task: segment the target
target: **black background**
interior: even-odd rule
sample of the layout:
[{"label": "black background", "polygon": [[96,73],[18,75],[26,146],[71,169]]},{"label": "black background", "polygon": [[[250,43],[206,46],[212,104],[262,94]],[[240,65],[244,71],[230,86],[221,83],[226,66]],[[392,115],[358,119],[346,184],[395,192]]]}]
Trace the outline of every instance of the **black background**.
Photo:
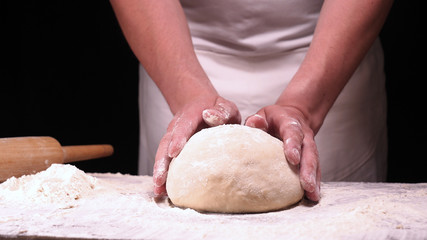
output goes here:
[{"label": "black background", "polygon": [[[0,77],[0,137],[31,136],[53,136],[63,145],[71,145],[109,143],[115,147],[115,154],[107,158],[76,163],[77,168],[90,172],[118,172],[137,174],[138,140],[138,62],[125,41],[108,0],[96,1],[0,1],[1,52]],[[424,118],[426,91],[424,87],[426,79],[421,64],[425,62],[424,53],[423,32],[426,28],[421,19],[421,1],[397,0],[380,35],[385,53],[385,70],[387,75],[389,150],[388,182],[427,182],[427,176],[425,168],[427,142],[425,137],[427,130]]]}]

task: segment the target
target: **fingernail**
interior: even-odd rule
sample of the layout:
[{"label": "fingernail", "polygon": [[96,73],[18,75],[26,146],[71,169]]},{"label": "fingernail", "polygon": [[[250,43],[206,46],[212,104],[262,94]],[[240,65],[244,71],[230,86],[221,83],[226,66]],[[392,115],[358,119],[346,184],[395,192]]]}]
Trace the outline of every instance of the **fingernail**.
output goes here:
[{"label": "fingernail", "polygon": [[291,164],[296,165],[298,165],[300,162],[300,153],[298,149],[296,148],[294,148],[292,149],[290,154],[292,155],[290,160]]},{"label": "fingernail", "polygon": [[316,183],[316,179],[314,175],[312,175],[314,174],[310,175],[310,185],[312,186],[313,190],[313,191],[317,188]]},{"label": "fingernail", "polygon": [[284,145],[285,153],[288,158],[288,161],[293,165],[298,165],[300,162],[301,156],[300,149],[299,149],[296,147],[294,147],[289,150],[286,149],[290,149],[287,147],[291,145],[292,138],[289,138],[285,140]]},{"label": "fingernail", "polygon": [[292,151],[293,153],[297,160],[298,159],[299,161],[300,157],[300,153],[299,149],[295,148],[294,147]]}]

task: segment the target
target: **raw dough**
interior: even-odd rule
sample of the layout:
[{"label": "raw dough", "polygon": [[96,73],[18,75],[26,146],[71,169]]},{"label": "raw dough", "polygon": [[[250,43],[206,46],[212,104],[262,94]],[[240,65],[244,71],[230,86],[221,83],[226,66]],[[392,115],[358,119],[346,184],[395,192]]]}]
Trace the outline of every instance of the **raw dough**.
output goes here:
[{"label": "raw dough", "polygon": [[298,170],[288,163],[284,155],[282,142],[261,130],[240,125],[224,125],[202,130],[191,137],[180,154],[170,164],[167,182],[167,191],[170,199],[175,206],[190,208],[200,211],[232,213],[255,212],[262,212],[283,209],[301,200],[304,192],[300,184]]}]

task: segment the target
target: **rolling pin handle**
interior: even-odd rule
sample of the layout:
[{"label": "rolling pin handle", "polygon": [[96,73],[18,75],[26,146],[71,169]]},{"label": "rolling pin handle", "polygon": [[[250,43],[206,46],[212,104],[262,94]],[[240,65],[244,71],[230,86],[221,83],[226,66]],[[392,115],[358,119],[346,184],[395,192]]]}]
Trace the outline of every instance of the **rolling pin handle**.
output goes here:
[{"label": "rolling pin handle", "polygon": [[114,150],[112,146],[107,144],[103,144],[101,145],[92,145],[70,146],[63,146],[62,148],[64,155],[63,162],[66,163],[86,160],[100,158],[110,156],[113,154]]}]

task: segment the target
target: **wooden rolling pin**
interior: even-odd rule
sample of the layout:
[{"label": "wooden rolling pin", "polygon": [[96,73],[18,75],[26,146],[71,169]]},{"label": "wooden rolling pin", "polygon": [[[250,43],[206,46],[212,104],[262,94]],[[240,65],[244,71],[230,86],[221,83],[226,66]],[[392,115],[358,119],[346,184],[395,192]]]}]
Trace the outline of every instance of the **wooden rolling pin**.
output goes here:
[{"label": "wooden rolling pin", "polygon": [[62,147],[58,141],[51,137],[17,137],[13,138],[0,138],[0,183],[13,176],[17,177],[28,174],[33,174],[46,169],[53,163],[66,163],[86,160],[104,157],[112,155],[114,151],[112,145],[94,145],[66,146]]}]

